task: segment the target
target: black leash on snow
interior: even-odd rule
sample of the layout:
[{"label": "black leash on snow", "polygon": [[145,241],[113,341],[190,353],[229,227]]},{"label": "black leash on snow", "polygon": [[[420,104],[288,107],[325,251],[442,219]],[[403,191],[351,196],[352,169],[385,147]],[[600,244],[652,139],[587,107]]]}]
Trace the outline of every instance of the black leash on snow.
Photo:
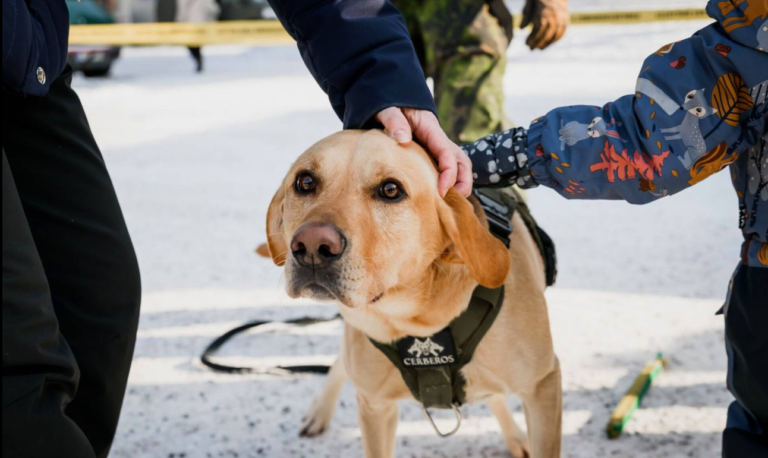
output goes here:
[{"label": "black leash on snow", "polygon": [[211,342],[203,352],[200,359],[204,365],[215,371],[227,373],[250,373],[261,374],[284,375],[294,373],[309,373],[326,374],[331,367],[327,365],[302,365],[280,366],[265,368],[244,367],[227,365],[215,362],[211,358],[215,352],[221,348],[225,343],[233,337],[250,329],[274,323],[279,323],[299,327],[304,327],[316,324],[335,321],[341,319],[341,315],[337,314],[330,318],[304,317],[278,322],[259,320],[246,323],[231,330]]}]

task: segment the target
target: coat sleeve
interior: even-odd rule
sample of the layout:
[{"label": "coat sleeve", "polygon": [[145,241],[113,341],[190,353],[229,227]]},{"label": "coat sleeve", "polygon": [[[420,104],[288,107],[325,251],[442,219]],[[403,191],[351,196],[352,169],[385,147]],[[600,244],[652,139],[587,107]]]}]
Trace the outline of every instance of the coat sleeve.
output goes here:
[{"label": "coat sleeve", "polygon": [[297,42],[302,58],[319,85],[327,94],[333,108],[347,129],[371,128],[376,124],[374,117],[380,110],[393,106],[423,109],[435,112],[434,104],[403,19],[397,9],[386,0],[268,0],[287,31]]},{"label": "coat sleeve", "polygon": [[[53,81],[60,75],[66,64],[67,56],[69,25],[68,9],[64,0],[3,0],[3,45],[2,78],[3,88],[28,95],[37,96],[45,95]],[[45,78],[38,78],[38,68],[45,74]]]},{"label": "coat sleeve", "polygon": [[[565,197],[587,199],[621,199],[634,203],[645,203],[678,192],[699,182],[734,162],[740,154],[766,134],[766,90],[768,86],[768,50],[761,42],[761,35],[767,26],[768,0],[747,0],[761,11],[747,11],[748,5],[744,0],[730,2],[710,2],[706,11],[718,22],[701,30],[688,39],[665,45],[646,59],[641,68],[634,93],[602,106],[575,106],[556,109],[533,122],[528,132],[527,155],[531,175],[536,182],[553,188]],[[735,4],[743,9],[730,8]]]}]

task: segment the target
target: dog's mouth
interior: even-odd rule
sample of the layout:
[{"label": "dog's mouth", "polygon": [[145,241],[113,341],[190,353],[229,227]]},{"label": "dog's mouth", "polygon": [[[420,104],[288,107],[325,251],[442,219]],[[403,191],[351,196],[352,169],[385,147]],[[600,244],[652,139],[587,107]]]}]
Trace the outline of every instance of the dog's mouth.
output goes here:
[{"label": "dog's mouth", "polygon": [[336,300],[345,304],[347,304],[346,296],[343,292],[338,273],[334,270],[328,270],[314,269],[298,265],[294,267],[289,280],[289,295],[296,297],[300,296],[322,301]]},{"label": "dog's mouth", "polygon": [[315,282],[310,282],[302,286],[301,291],[307,291],[312,298],[320,300],[330,300],[337,299],[337,295],[332,292],[329,288],[325,286]]},{"label": "dog's mouth", "polygon": [[349,281],[349,274],[345,274],[343,266],[332,266],[328,268],[318,269],[296,263],[292,263],[287,273],[287,291],[290,297],[301,297],[313,299],[320,301],[336,301],[348,308],[353,308],[376,304],[385,296],[386,290],[379,285],[377,293],[358,291],[354,276]]}]

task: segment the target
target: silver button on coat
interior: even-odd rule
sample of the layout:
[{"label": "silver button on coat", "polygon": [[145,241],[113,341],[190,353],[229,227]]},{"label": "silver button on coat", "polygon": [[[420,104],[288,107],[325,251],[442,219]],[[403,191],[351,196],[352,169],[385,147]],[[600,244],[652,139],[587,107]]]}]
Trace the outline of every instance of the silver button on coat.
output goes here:
[{"label": "silver button on coat", "polygon": [[36,76],[37,80],[41,85],[46,83],[46,74],[43,68],[42,67],[38,67],[36,71]]}]

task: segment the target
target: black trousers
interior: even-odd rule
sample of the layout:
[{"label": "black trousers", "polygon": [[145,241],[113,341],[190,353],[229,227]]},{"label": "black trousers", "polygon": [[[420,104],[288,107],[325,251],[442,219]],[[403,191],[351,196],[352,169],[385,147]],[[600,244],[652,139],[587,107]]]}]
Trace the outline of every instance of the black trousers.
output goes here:
[{"label": "black trousers", "polygon": [[742,266],[734,276],[731,295],[726,311],[725,323],[727,347],[729,361],[728,382],[729,388],[737,400],[730,407],[728,413],[728,423],[723,434],[723,458],[734,458],[768,457],[768,268]]},{"label": "black trousers", "polygon": [[79,100],[70,86],[71,74],[69,67],[43,98],[26,98],[3,91],[2,186],[3,416],[2,457],[89,458],[107,456],[113,440],[123,399],[135,341],[141,293],[138,266],[133,247],[110,179]]}]

